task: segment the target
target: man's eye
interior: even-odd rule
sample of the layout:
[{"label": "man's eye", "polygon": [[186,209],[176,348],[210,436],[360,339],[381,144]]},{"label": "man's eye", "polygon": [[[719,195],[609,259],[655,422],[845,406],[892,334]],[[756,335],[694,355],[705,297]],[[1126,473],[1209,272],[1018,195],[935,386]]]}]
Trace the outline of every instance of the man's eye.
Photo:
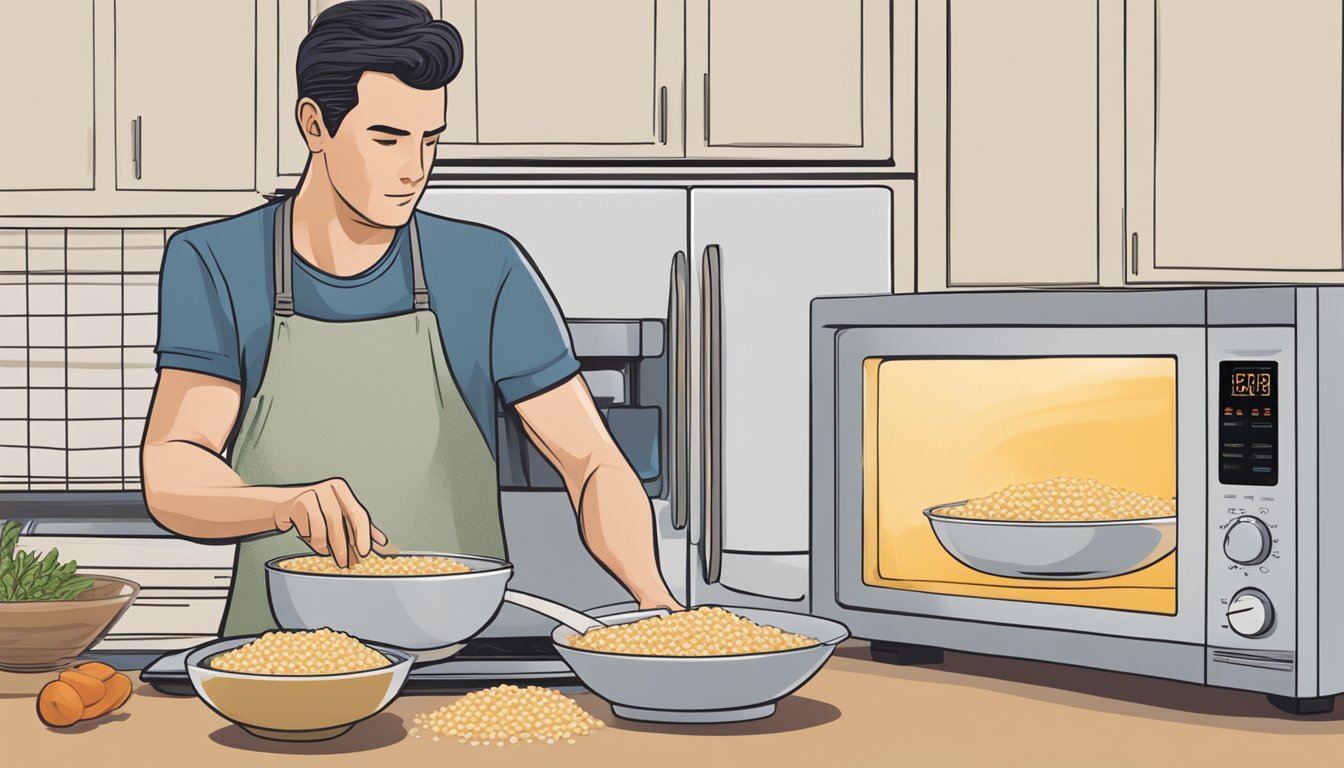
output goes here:
[{"label": "man's eye", "polygon": [[380,145],[387,146],[391,146],[395,145],[396,141],[395,139],[375,139],[375,142]]}]

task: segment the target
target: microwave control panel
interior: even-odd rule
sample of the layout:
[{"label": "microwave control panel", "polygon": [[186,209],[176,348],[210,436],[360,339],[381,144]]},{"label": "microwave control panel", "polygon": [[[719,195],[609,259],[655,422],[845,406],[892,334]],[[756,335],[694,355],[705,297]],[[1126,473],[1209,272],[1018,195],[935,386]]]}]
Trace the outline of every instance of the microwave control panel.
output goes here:
[{"label": "microwave control panel", "polygon": [[1274,361],[1245,361],[1223,360],[1219,362],[1218,383],[1218,475],[1220,483],[1227,485],[1256,486],[1276,486],[1278,481],[1278,364]]},{"label": "microwave control panel", "polygon": [[1207,557],[1208,641],[1210,648],[1209,684],[1267,690],[1290,684],[1296,671],[1296,592],[1295,521],[1296,517],[1294,337],[1292,328],[1210,327],[1208,334],[1208,521]]}]

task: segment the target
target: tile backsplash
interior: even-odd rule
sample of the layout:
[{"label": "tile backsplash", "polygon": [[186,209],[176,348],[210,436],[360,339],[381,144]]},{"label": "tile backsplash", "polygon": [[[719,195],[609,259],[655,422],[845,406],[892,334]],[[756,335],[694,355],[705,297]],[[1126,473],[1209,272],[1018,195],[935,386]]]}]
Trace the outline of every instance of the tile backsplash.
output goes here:
[{"label": "tile backsplash", "polygon": [[140,489],[139,446],[156,374],[153,348],[157,337],[158,277],[165,241],[171,230],[156,229],[0,229],[0,490],[129,490]]}]

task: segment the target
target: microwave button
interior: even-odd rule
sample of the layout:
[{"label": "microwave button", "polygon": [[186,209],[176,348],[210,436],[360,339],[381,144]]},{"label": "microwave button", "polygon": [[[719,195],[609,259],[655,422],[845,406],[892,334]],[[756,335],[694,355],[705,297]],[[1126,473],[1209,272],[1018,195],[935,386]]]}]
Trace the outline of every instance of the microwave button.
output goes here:
[{"label": "microwave button", "polygon": [[1242,471],[1243,465],[1239,463],[1226,463],[1226,462],[1221,465],[1222,470],[1226,472],[1237,472]]},{"label": "microwave button", "polygon": [[1274,427],[1274,423],[1272,421],[1268,422],[1264,421],[1252,421],[1250,426],[1254,429],[1271,429]]},{"label": "microwave button", "polygon": [[1252,453],[1250,456],[1251,459],[1256,460],[1272,460],[1275,456],[1271,453]]},{"label": "microwave button", "polygon": [[1260,473],[1265,474],[1272,473],[1272,468],[1268,466],[1252,466],[1250,470],[1254,473]]},{"label": "microwave button", "polygon": [[1269,598],[1260,590],[1249,588],[1238,591],[1229,602],[1226,614],[1229,627],[1238,634],[1244,637],[1257,637],[1268,633],[1274,626],[1274,610]]},{"label": "microwave button", "polygon": [[1245,516],[1232,521],[1226,533],[1224,541],[1224,552],[1230,560],[1243,565],[1256,565],[1266,560],[1270,552],[1272,536],[1266,524],[1257,518]]},{"label": "microwave button", "polygon": [[1223,428],[1234,429],[1239,429],[1245,427],[1245,421],[1236,419],[1230,420],[1224,419],[1221,423]]},{"label": "microwave button", "polygon": [[1245,458],[1245,454],[1240,452],[1228,452],[1226,451],[1221,453],[1221,457],[1229,459],[1241,459]]}]

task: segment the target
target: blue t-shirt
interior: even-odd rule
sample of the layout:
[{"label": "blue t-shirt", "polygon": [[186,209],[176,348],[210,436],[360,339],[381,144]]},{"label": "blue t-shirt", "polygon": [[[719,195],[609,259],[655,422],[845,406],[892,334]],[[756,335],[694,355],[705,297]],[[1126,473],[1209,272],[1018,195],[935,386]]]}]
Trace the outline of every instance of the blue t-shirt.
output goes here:
[{"label": "blue t-shirt", "polygon": [[[415,213],[430,304],[437,317],[445,355],[463,397],[493,455],[496,451],[496,397],[510,404],[553,387],[580,370],[561,312],[522,246],[505,233],[482,225],[419,212]],[[248,404],[257,391],[270,343],[274,287],[272,248],[277,201],[239,215],[176,232],[167,243],[160,283],[158,366],[195,371],[241,384],[241,406],[225,448],[232,447]],[[330,321],[363,320],[412,311],[412,270],[408,227],[399,228],[387,252],[365,272],[342,278],[317,269],[296,255],[293,260],[294,314]]]}]

